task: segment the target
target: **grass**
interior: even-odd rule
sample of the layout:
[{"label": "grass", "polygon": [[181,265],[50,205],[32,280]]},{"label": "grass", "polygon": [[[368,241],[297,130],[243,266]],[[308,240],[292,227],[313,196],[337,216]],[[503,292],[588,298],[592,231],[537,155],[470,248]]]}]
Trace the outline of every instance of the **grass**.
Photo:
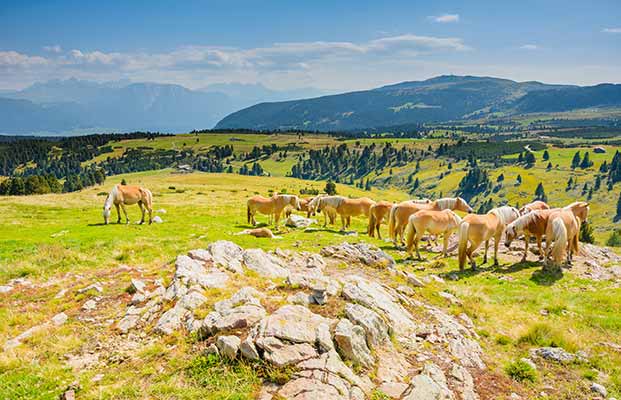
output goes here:
[{"label": "grass", "polygon": [[569,351],[574,351],[577,347],[572,343],[567,340],[560,331],[556,330],[547,324],[539,323],[529,328],[529,329],[526,333],[519,337],[518,342],[520,344],[524,343],[539,347],[559,347]]},{"label": "grass", "polygon": [[522,382],[527,381],[533,383],[537,381],[537,375],[535,369],[528,363],[522,360],[517,360],[505,366],[505,371],[507,375],[518,382]]}]

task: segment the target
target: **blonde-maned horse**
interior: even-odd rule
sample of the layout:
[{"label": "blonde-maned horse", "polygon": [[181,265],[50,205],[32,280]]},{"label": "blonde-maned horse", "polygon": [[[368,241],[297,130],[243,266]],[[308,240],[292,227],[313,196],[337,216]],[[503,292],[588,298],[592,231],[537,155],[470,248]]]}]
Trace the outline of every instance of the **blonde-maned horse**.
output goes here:
[{"label": "blonde-maned horse", "polygon": [[498,265],[498,260],[497,256],[500,240],[507,224],[508,224],[520,217],[519,210],[514,207],[506,206],[495,208],[483,215],[475,214],[469,214],[465,216],[459,228],[458,257],[460,270],[464,269],[467,257],[469,259],[473,269],[477,268],[474,259],[473,254],[483,241],[485,250],[484,254],[483,264],[487,263],[487,257],[489,242],[493,237],[494,241],[494,265]]},{"label": "blonde-maned horse", "polygon": [[146,211],[149,213],[149,225],[152,221],[153,208],[152,201],[153,195],[148,189],[138,186],[123,185],[117,184],[113,188],[107,197],[103,209],[103,215],[105,224],[108,224],[113,204],[116,208],[118,218],[117,223],[121,222],[120,208],[123,211],[127,224],[129,224],[129,220],[125,205],[131,205],[138,204],[141,210],[142,216],[140,221],[140,225],[144,223]]},{"label": "blonde-maned horse", "polygon": [[459,226],[462,220],[456,213],[449,209],[445,209],[440,211],[432,210],[421,210],[410,216],[406,229],[407,241],[407,251],[412,256],[412,248],[415,247],[418,260],[422,259],[419,252],[418,243],[423,234],[427,231],[431,234],[436,235],[443,234],[443,256],[447,257],[448,240],[450,236]]},{"label": "blonde-maned horse", "polygon": [[[307,218],[311,218],[311,213],[309,208],[309,204],[312,199],[312,198],[308,199],[300,198],[299,200],[300,204],[300,208],[299,211],[306,212],[307,214]],[[285,217],[287,218],[292,214],[293,210],[292,206],[287,206],[285,209]]]},{"label": "blonde-maned horse", "polygon": [[[572,212],[577,219],[578,229],[580,229],[581,224],[587,221],[590,208],[588,202],[581,201],[577,201],[570,204],[564,207],[563,206],[563,210],[567,210]],[[573,240],[572,245],[572,251],[570,254],[570,260],[573,255],[579,253],[579,235],[576,235]]]},{"label": "blonde-maned horse", "polygon": [[[337,214],[335,209],[329,206],[324,206],[321,213],[324,215],[324,222],[323,227],[325,228],[329,222],[331,226],[335,224]],[[327,197],[327,195],[324,194],[313,197],[310,201],[308,205],[308,217],[314,216],[318,212],[318,208],[321,198]]]},{"label": "blonde-maned horse", "polygon": [[378,238],[381,240],[380,227],[384,219],[388,216],[393,205],[393,203],[386,201],[380,201],[370,207],[369,213],[368,234],[370,237],[374,237],[376,232]]},{"label": "blonde-maned horse", "polygon": [[286,207],[291,206],[297,210],[301,209],[299,199],[296,195],[280,194],[275,193],[272,197],[268,198],[258,195],[251,197],[247,202],[247,222],[255,226],[257,223],[254,215],[258,212],[262,214],[274,217],[274,225],[277,229],[281,214]]},{"label": "blonde-maned horse", "polygon": [[447,209],[463,211],[470,214],[473,210],[463,198],[458,197],[456,198],[442,198],[431,202],[427,199],[419,200],[410,200],[399,203],[392,207],[389,216],[388,228],[390,237],[395,245],[399,243],[403,243],[404,237],[404,231],[411,215],[421,210],[430,210],[439,211]]},{"label": "blonde-maned horse", "polygon": [[546,203],[542,201],[538,200],[537,200],[525,205],[519,209],[520,215],[524,215],[528,213],[533,211],[550,209],[551,207]]},{"label": "blonde-maned horse", "polygon": [[551,213],[546,230],[546,252],[544,260],[544,265],[549,265],[549,257],[555,265],[560,265],[565,258],[567,264],[570,264],[574,249],[575,237],[579,235],[580,224],[578,219],[571,210],[562,209]]},{"label": "blonde-maned horse", "polygon": [[323,196],[325,197],[320,197],[317,203],[316,210],[319,212],[327,208],[331,208],[335,210],[338,215],[340,215],[342,224],[342,230],[344,230],[351,225],[351,217],[361,215],[368,217],[371,206],[375,204],[375,202],[368,198],[360,198],[352,199],[341,196]]}]

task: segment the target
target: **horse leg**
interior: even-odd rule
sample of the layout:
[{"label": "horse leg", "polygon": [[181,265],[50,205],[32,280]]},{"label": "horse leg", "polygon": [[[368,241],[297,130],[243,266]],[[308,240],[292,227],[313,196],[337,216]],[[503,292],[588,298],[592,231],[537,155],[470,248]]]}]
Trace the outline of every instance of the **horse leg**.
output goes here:
[{"label": "horse leg", "polygon": [[121,217],[120,208],[119,204],[115,204],[116,209],[118,218],[117,219],[117,223],[121,223]]},{"label": "horse leg", "polygon": [[452,232],[448,232],[448,231],[444,233],[443,238],[443,257],[447,257],[448,255],[448,251],[447,253],[449,238]]},{"label": "horse leg", "polygon": [[126,208],[124,204],[122,202],[120,205],[126,220],[126,224],[128,224],[130,223]]},{"label": "horse leg", "polygon": [[379,240],[382,240],[380,232],[380,227],[381,223],[379,222],[378,222],[375,227],[377,234]]},{"label": "horse leg", "polygon": [[476,262],[473,256],[476,249],[480,246],[481,242],[481,241],[475,242],[477,241],[471,241],[469,249],[467,251],[468,256],[470,260],[472,269],[476,271]]},{"label": "horse leg", "polygon": [[487,259],[489,243],[489,240],[486,240],[484,243],[484,251],[483,264],[486,264],[488,259]]},{"label": "horse leg", "polygon": [[[413,231],[414,239],[413,237],[414,243],[414,247],[415,247],[418,260],[422,260],[422,256],[420,255],[419,248],[419,234],[417,229],[414,233]],[[421,235],[422,237],[422,233],[421,231]]]},{"label": "horse leg", "polygon": [[140,225],[144,224],[144,221],[146,212],[145,207],[141,201],[137,203],[141,210],[141,219],[139,223]]},{"label": "horse leg", "polygon": [[277,230],[278,228],[278,227],[280,216],[280,211],[277,211],[274,215],[274,226]]},{"label": "horse leg", "polygon": [[[539,250],[540,255],[539,258],[540,259],[541,259],[543,255],[542,250],[542,237],[540,236],[538,236],[536,237]],[[547,240],[547,235],[546,238],[546,243],[548,243]]]},{"label": "horse leg", "polygon": [[494,262],[493,266],[498,266],[499,264],[498,259],[498,255],[499,243],[501,239],[502,234],[502,230],[499,235],[498,233],[494,239]]},{"label": "horse leg", "polygon": [[346,229],[346,217],[342,214],[341,214],[342,230],[343,231],[347,230]]},{"label": "horse leg", "polygon": [[524,252],[521,262],[526,262],[527,258],[529,241],[530,241],[530,237],[529,235],[525,233],[524,235],[524,239],[525,243]]}]

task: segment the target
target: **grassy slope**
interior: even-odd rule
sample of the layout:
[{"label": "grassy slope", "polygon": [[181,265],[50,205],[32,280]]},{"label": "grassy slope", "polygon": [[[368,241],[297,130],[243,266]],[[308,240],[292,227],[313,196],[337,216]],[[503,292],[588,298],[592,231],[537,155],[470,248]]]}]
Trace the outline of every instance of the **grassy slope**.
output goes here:
[{"label": "grassy slope", "polygon": [[[77,377],[83,386],[82,398],[204,398],[208,399],[245,398],[255,391],[259,382],[253,368],[195,365],[192,340],[181,336],[157,337],[123,362],[74,373],[65,367],[64,354],[74,353],[95,340],[104,342],[116,337],[110,328],[78,320],[79,308],[89,296],[74,291],[95,281],[105,282],[105,295],[111,302],[97,313],[117,320],[129,298],[124,291],[136,271],[120,272],[114,269],[121,263],[140,268],[142,276],[169,280],[173,271],[170,265],[176,255],[218,239],[229,239],[245,247],[284,248],[317,251],[322,246],[348,240],[368,240],[384,248],[398,260],[400,268],[412,270],[403,253],[376,239],[345,237],[333,230],[308,233],[292,231],[275,241],[231,234],[246,228],[244,204],[247,197],[255,193],[267,194],[270,189],[294,192],[310,183],[287,178],[247,177],[224,174],[201,174],[177,175],[165,170],[114,177],[105,186],[124,178],[130,183],[143,184],[153,189],[156,209],[166,209],[165,223],[150,226],[100,225],[102,197],[96,195],[105,188],[93,188],[76,193],[1,199],[0,205],[0,285],[12,277],[23,276],[36,282],[49,282],[46,286],[31,290],[25,289],[3,296],[0,311],[0,343],[62,311],[70,315],[70,322],[59,328],[48,328],[12,352],[0,354],[0,398],[56,398],[59,392]],[[538,265],[505,265],[499,270],[484,269],[478,274],[464,274],[458,282],[432,283],[415,295],[457,313],[465,312],[475,320],[492,368],[502,372],[506,363],[525,355],[532,344],[519,342],[519,338],[537,324],[546,324],[569,350],[584,349],[591,355],[594,365],[573,365],[563,369],[552,366],[539,372],[537,384],[515,385],[520,391],[534,394],[548,384],[561,388],[557,398],[580,398],[585,380],[608,375],[607,386],[613,394],[621,395],[621,356],[597,344],[604,341],[621,342],[621,289],[608,282],[584,281],[569,274],[559,277],[541,276]],[[398,191],[374,191],[370,193],[339,185],[339,193],[397,200],[406,197]],[[456,271],[455,259],[449,258],[445,264],[416,273],[422,276]],[[463,306],[451,306],[436,293],[443,289],[451,291],[464,301]],[[64,299],[52,299],[57,292],[68,285],[73,287]],[[208,294],[211,304],[227,294],[217,290]],[[366,225],[362,218],[354,218],[354,229],[362,232]],[[90,381],[98,373],[104,373],[104,379],[97,384]],[[129,209],[133,220],[138,219],[138,208]],[[541,308],[551,310],[549,317],[540,315]]]}]

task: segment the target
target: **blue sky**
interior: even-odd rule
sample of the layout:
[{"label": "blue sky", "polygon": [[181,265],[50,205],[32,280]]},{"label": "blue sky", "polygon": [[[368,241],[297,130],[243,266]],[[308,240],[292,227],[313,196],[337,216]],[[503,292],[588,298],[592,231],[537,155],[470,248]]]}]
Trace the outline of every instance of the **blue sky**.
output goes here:
[{"label": "blue sky", "polygon": [[196,88],[219,82],[261,83],[276,90],[309,86],[332,91],[363,89],[405,80],[419,80],[442,74],[490,75],[520,80],[537,80],[553,83],[593,84],[600,82],[621,82],[621,1],[530,0],[512,1],[321,1],[96,1],[0,1],[0,88],[15,90],[41,80],[75,78],[102,81],[124,79],[173,83]]}]

